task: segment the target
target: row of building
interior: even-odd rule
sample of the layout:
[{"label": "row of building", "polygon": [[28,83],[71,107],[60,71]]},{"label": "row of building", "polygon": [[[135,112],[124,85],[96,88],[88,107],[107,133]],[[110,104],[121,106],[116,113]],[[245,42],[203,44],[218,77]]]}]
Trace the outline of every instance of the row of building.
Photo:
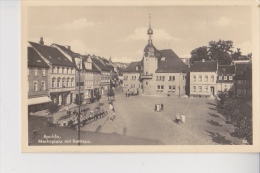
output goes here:
[{"label": "row of building", "polygon": [[117,70],[117,66],[105,58],[93,55],[83,55],[73,52],[69,46],[64,46],[56,44],[49,46],[45,45],[42,37],[39,43],[29,42],[28,51],[28,106],[29,112],[45,109],[48,102],[51,101],[60,105],[65,105],[73,103],[80,96],[82,101],[107,93],[111,86],[112,82],[116,82]]},{"label": "row of building", "polygon": [[171,49],[161,50],[157,50],[155,46],[153,45],[151,35],[152,37],[153,31],[149,22],[149,28],[147,32],[148,36],[148,43],[144,49],[144,55],[141,61],[131,63],[123,72],[123,86],[125,91],[137,90],[141,93],[148,95],[157,95],[180,96],[187,95],[191,97],[215,97],[219,93],[225,91],[229,92],[230,94],[238,97],[242,96],[251,97],[252,93],[252,66],[251,61],[233,61],[231,65],[219,65],[217,61],[206,61],[194,62],[191,66],[187,58],[185,61],[177,56]]}]

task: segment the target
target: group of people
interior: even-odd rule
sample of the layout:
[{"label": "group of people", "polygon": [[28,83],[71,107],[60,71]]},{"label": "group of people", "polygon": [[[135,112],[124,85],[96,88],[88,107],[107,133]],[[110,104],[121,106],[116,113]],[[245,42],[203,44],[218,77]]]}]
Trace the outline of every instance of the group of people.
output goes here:
[{"label": "group of people", "polygon": [[162,104],[155,104],[155,109],[153,109],[157,112],[159,112],[163,111],[164,105]]},{"label": "group of people", "polygon": [[109,121],[112,122],[114,121],[115,117],[115,109],[112,103],[111,103],[109,107],[110,110],[111,108],[112,112],[112,116],[109,117]]}]

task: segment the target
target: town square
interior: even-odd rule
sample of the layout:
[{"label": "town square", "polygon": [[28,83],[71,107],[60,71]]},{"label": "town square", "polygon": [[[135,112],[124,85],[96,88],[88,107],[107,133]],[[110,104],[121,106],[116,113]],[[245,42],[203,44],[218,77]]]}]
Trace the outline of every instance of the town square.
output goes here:
[{"label": "town square", "polygon": [[[49,45],[49,38],[41,35],[36,39],[29,39],[27,49],[27,70],[28,80],[27,84],[28,98],[28,145],[151,145],[252,145],[252,56],[251,52],[246,53],[236,45],[236,37],[226,37],[220,33],[218,38],[214,37],[216,33],[212,32],[210,39],[204,36],[205,41],[200,44],[187,38],[175,38],[158,28],[160,24],[165,25],[174,33],[171,25],[166,25],[169,16],[158,13],[158,8],[150,8],[143,10],[139,7],[137,11],[145,17],[136,21],[136,25],[143,25],[147,26],[134,30],[135,34],[113,40],[109,43],[104,44],[103,50],[87,49],[81,44],[82,50],[79,49],[80,45],[60,43],[59,41],[53,41]],[[74,21],[70,26],[66,23],[61,25],[68,30],[75,26],[80,33],[97,26],[98,31],[91,30],[93,33],[106,34],[102,37],[110,37],[105,33],[111,31],[106,27],[107,23],[92,13],[88,16],[94,15],[91,19],[98,21],[92,23],[85,18]],[[114,48],[113,43],[127,51],[126,47],[134,47],[135,43],[142,45],[138,54],[132,53],[135,58],[123,58],[123,52]],[[111,16],[110,22],[122,21],[133,9],[125,8],[126,12],[122,12],[123,16],[119,17],[110,11],[106,12]],[[216,18],[220,17],[218,22],[210,25],[223,25],[223,18],[212,13],[212,17]],[[193,23],[187,14],[186,21],[178,21],[184,26]],[[124,27],[118,25],[122,32],[134,26]],[[171,9],[165,8],[167,14],[175,14]],[[161,39],[169,43],[168,47],[161,43]],[[112,51],[119,56],[108,55],[107,52]],[[101,14],[102,8],[92,9]],[[227,13],[229,17],[238,20],[235,16]],[[181,53],[184,49],[190,54],[186,55]],[[198,8],[194,11],[202,15]],[[153,16],[147,11],[154,11]],[[158,16],[166,18],[161,21]],[[220,9],[208,8],[214,11]],[[103,22],[104,28],[98,22]],[[183,44],[182,48],[176,43]],[[183,45],[185,39],[189,40]]]}]

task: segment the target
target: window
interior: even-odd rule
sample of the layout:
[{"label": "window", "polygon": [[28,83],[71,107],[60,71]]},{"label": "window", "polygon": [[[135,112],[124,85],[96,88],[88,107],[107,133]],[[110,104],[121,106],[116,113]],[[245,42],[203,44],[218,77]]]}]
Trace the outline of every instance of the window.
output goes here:
[{"label": "window", "polygon": [[157,85],[157,89],[160,90],[164,90],[164,85]]},{"label": "window", "polygon": [[38,91],[38,83],[39,82],[35,81],[33,83],[33,91]]},{"label": "window", "polygon": [[175,92],[175,85],[170,85],[169,88],[170,92]]},{"label": "window", "polygon": [[227,76],[224,76],[224,80],[227,80]]},{"label": "window", "polygon": [[72,77],[71,82],[71,87],[74,87],[74,82],[73,84],[74,80]]},{"label": "window", "polygon": [[222,80],[222,76],[219,76],[219,80]]},{"label": "window", "polygon": [[174,81],[175,80],[175,76],[169,76],[169,81]]},{"label": "window", "polygon": [[46,90],[45,81],[42,81],[41,90],[45,91]]},{"label": "window", "polygon": [[199,75],[199,80],[201,83],[202,79],[202,75]]},{"label": "window", "polygon": [[42,69],[42,76],[45,76],[45,71],[46,73],[45,69]]},{"label": "window", "polygon": [[55,73],[55,66],[53,66],[52,69],[52,73]]},{"label": "window", "polygon": [[205,86],[205,92],[208,92],[208,86]]},{"label": "window", "polygon": [[202,86],[199,86],[199,92],[202,92]]},{"label": "window", "polygon": [[148,82],[146,82],[146,85],[148,85]]},{"label": "window", "polygon": [[57,81],[57,88],[61,87],[60,86],[60,78],[58,78]]},{"label": "window", "polygon": [[67,74],[69,74],[69,68],[67,68]]},{"label": "window", "polygon": [[34,69],[34,76],[38,76],[38,69],[36,69],[38,68]]},{"label": "window", "polygon": [[57,67],[57,73],[60,73],[60,67]]},{"label": "window", "polygon": [[67,87],[69,87],[69,84],[70,78],[67,78]]},{"label": "window", "polygon": [[74,74],[74,71],[72,67],[71,70],[71,74]]},{"label": "window", "polygon": [[233,80],[233,76],[229,76],[229,80]]},{"label": "window", "polygon": [[196,82],[196,75],[193,75],[193,81]]},{"label": "window", "polygon": [[193,92],[196,92],[196,86],[193,86]]},{"label": "window", "polygon": [[52,88],[55,88],[55,78],[52,78]]},{"label": "window", "polygon": [[214,77],[215,76],[211,75],[211,82],[214,82]]},{"label": "window", "polygon": [[63,66],[62,68],[62,74],[66,73],[65,72],[65,68]]},{"label": "window", "polygon": [[208,75],[205,75],[205,82],[208,82]]},{"label": "window", "polygon": [[65,85],[65,78],[63,78],[62,81],[62,86],[64,89]]},{"label": "window", "polygon": [[139,70],[137,65],[136,67],[136,71],[138,71]]}]

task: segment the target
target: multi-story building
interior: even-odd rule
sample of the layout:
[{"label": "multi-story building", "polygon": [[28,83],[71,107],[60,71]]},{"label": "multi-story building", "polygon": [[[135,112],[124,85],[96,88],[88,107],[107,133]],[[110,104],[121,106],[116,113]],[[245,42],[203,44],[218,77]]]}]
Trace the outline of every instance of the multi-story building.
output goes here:
[{"label": "multi-story building", "polygon": [[236,74],[234,78],[235,80],[234,88],[235,90],[235,97],[252,97],[252,64],[250,63],[237,63],[236,65],[235,63],[236,73]]},{"label": "multi-story building", "polygon": [[218,63],[215,61],[206,61],[205,63],[204,59],[202,62],[194,62],[193,65],[190,66],[190,96],[193,97],[206,97],[215,96],[217,93],[217,88],[216,83],[217,79]]},{"label": "multi-story building", "polygon": [[[152,42],[152,37],[153,31],[151,28],[150,20],[149,22],[149,28],[147,32],[148,36],[148,43],[144,49],[144,55],[142,59],[142,62],[140,78],[142,89],[142,93],[148,95],[163,94],[167,95],[178,96],[185,95],[186,76],[188,68],[186,64],[170,49],[162,50],[157,50]],[[128,72],[124,72],[124,76],[129,76]],[[131,85],[128,81],[125,85]],[[135,83],[131,84],[135,86]],[[124,80],[125,82],[129,80]]]},{"label": "multi-story building", "polygon": [[134,90],[138,89],[140,93],[142,86],[142,84],[140,80],[140,76],[143,72],[143,68],[142,61],[137,61],[139,62],[131,62],[127,68],[123,71],[123,90],[124,92],[130,90]]},{"label": "multi-story building", "polygon": [[229,92],[230,95],[232,95],[234,91],[234,86],[233,88],[234,83],[235,69],[235,65],[220,65],[218,66],[217,79],[217,89],[218,93],[223,92]]},{"label": "multi-story building", "polygon": [[97,68],[101,73],[100,90],[100,94],[106,94],[110,88],[111,73],[111,69],[112,70],[114,69],[108,66],[103,62],[101,58],[97,57],[94,54],[92,57],[92,61]]},{"label": "multi-story building", "polygon": [[51,46],[48,46],[44,45],[43,39],[41,37],[40,43],[29,42],[36,51],[41,57],[50,67],[49,72],[48,70],[49,80],[48,79],[49,87],[49,94],[53,102],[58,104],[60,105],[64,105],[69,104],[75,101],[75,64],[63,54],[56,48]]},{"label": "multi-story building", "polygon": [[82,56],[83,67],[83,71],[85,75],[84,76],[84,90],[85,92],[84,99],[94,98],[99,95],[100,95],[101,79],[101,70],[100,72],[94,63],[93,64],[92,57],[89,55],[85,55],[87,56]]},{"label": "multi-story building", "polygon": [[28,112],[33,112],[45,109],[47,104],[50,100],[48,96],[48,72],[49,66],[32,47],[28,47]]}]

